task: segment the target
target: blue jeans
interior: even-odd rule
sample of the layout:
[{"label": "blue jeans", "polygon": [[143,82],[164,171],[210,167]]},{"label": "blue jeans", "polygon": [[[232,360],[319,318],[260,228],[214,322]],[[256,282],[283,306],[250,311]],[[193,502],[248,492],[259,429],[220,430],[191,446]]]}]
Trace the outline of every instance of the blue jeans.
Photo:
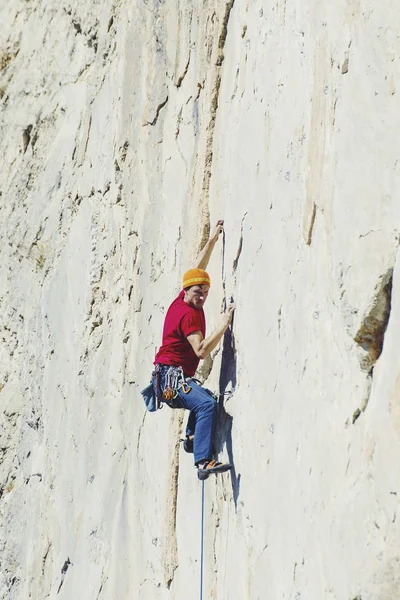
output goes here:
[{"label": "blue jeans", "polygon": [[[186,395],[180,387],[177,397],[171,402],[163,402],[172,408],[183,408],[190,411],[185,435],[190,436],[194,435],[194,460],[195,464],[212,458],[213,454],[213,440],[217,416],[217,402],[210,392],[197,384],[189,378],[188,383],[191,389]],[[168,366],[162,366],[160,374],[160,388],[159,393],[161,398],[165,383],[165,375],[168,369]],[[156,387],[156,381],[154,376],[153,381],[153,386]]]}]

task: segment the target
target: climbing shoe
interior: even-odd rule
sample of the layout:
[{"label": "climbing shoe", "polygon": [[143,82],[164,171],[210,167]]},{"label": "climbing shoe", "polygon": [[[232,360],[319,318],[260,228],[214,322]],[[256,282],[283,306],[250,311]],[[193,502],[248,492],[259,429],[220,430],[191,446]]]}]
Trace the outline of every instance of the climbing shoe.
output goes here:
[{"label": "climbing shoe", "polygon": [[188,453],[193,453],[194,451],[194,436],[192,437],[186,436],[186,438],[184,439],[180,439],[181,442],[183,442],[183,446],[185,451]]},{"label": "climbing shoe", "polygon": [[216,462],[215,460],[211,460],[206,462],[201,466],[197,466],[197,474],[199,480],[204,480],[208,478],[211,474],[215,473],[222,473],[232,469],[232,465],[228,464],[224,464],[220,462]]}]

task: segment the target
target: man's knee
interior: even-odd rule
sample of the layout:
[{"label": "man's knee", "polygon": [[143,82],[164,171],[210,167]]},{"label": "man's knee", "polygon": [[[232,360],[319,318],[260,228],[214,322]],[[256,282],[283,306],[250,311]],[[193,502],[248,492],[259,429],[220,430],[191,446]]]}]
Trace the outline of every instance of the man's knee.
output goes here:
[{"label": "man's knee", "polygon": [[179,397],[191,404],[191,408],[197,413],[200,409],[203,412],[212,413],[217,411],[218,402],[212,394],[212,393],[198,385],[190,383],[191,389],[186,395],[181,389],[179,393]]},{"label": "man's knee", "polygon": [[204,398],[204,403],[203,403],[205,410],[206,410],[211,413],[216,412],[217,410],[217,402],[212,396],[208,395],[208,397]]}]

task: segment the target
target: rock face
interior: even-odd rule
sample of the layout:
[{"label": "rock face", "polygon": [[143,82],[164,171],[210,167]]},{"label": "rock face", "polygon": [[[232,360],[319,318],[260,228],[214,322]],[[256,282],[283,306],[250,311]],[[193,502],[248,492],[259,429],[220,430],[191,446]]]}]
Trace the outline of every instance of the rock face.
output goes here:
[{"label": "rock face", "polygon": [[216,219],[225,218],[225,232],[211,260],[212,290],[206,308],[209,332],[217,321],[223,302],[233,296],[237,307],[232,330],[202,369],[208,388],[229,394],[221,397],[217,443],[221,457],[233,460],[235,471],[205,483],[204,598],[267,600],[394,600],[400,597],[400,370],[399,149],[400,11],[398,3],[362,1],[317,2],[136,0],[72,1],[8,0],[0,6],[1,289],[0,404],[0,599],[57,598],[90,600],[196,598],[199,592],[201,485],[178,441],[187,415],[165,408],[156,414],[146,413],[139,392],[148,382],[167,307],[178,292],[181,274],[190,267]]}]

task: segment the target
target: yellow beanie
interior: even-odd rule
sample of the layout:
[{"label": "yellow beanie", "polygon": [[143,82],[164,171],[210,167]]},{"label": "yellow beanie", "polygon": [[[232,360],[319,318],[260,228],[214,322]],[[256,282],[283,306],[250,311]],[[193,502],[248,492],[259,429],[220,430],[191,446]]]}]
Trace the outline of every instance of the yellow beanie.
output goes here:
[{"label": "yellow beanie", "polygon": [[191,286],[204,284],[209,286],[211,285],[210,278],[208,274],[205,270],[197,268],[189,270],[184,274],[183,279],[183,287],[184,289]]}]

